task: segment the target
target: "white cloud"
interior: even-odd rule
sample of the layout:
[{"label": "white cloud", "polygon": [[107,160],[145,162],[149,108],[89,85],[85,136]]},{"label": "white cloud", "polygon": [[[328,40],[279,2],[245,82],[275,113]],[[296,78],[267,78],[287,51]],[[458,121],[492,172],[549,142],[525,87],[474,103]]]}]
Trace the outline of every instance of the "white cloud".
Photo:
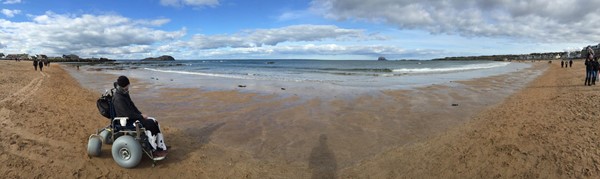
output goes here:
[{"label": "white cloud", "polygon": [[365,34],[364,30],[356,29],[346,29],[331,25],[294,25],[280,28],[248,30],[236,34],[208,35],[198,34],[193,36],[191,40],[186,42],[180,42],[179,45],[185,47],[197,49],[208,49],[229,47],[233,48],[246,47],[260,47],[264,45],[274,46],[280,43],[289,42],[302,42],[319,41],[329,39],[342,40],[354,40],[381,39],[381,37],[377,35],[369,35]]},{"label": "white cloud", "polygon": [[[45,54],[53,56],[59,56],[63,54],[77,54],[83,57],[136,58],[159,54],[166,54],[189,59],[205,57],[210,58],[226,58],[230,57],[247,58],[272,55],[288,56],[317,55],[359,55],[412,54],[405,50],[390,46],[380,46],[358,45],[360,41],[371,40],[382,40],[381,35],[366,34],[363,29],[346,29],[331,25],[296,25],[270,29],[262,29],[244,30],[237,33],[213,35],[196,34],[188,40],[181,39],[187,33],[185,28],[172,32],[154,29],[155,26],[159,26],[169,23],[169,19],[136,20],[117,15],[93,15],[87,14],[79,15],[57,14],[49,12],[42,15],[29,16],[32,20],[28,22],[16,22],[0,19],[0,37],[4,46],[3,51],[7,53],[16,53]],[[335,45],[336,42],[358,43],[356,45]],[[328,43],[314,45],[304,43]]]},{"label": "white cloud", "polygon": [[160,0],[161,5],[166,6],[182,7],[183,6],[194,6],[198,7],[207,6],[214,7],[219,5],[219,0]]},{"label": "white cloud", "polygon": [[2,3],[4,4],[16,4],[21,3],[21,0],[7,0]]},{"label": "white cloud", "polygon": [[352,56],[356,59],[368,59],[375,58],[382,55],[388,57],[389,59],[408,58],[421,58],[424,56],[438,55],[444,52],[437,50],[408,50],[393,46],[367,45],[348,45],[326,44],[314,45],[316,44],[306,44],[304,45],[283,45],[273,46],[255,47],[233,48],[207,49],[206,50],[192,51],[196,53],[187,54],[192,58],[257,58],[268,57],[291,58],[297,58],[321,56],[324,57],[329,58],[337,56],[343,56],[345,57]]},{"label": "white cloud", "polygon": [[279,21],[286,21],[299,19],[303,19],[308,17],[312,15],[310,11],[306,10],[302,11],[291,11],[285,12],[278,16],[277,19]]},{"label": "white cloud", "polygon": [[6,16],[9,17],[14,17],[16,15],[21,13],[21,11],[20,10],[16,10],[2,9],[0,12]]},{"label": "white cloud", "polygon": [[160,18],[162,19],[148,20],[138,20],[136,23],[140,25],[147,26],[161,26],[170,22],[170,19],[164,18]]},{"label": "white cloud", "polygon": [[311,10],[329,18],[340,20],[358,20],[372,22],[381,22],[393,25],[401,29],[416,29],[428,31],[432,33],[455,34],[470,37],[506,37],[521,40],[552,42],[571,42],[580,41],[593,42],[600,38],[600,31],[595,30],[596,24],[600,24],[600,16],[597,12],[597,7],[600,7],[600,1],[594,0],[533,0],[529,1],[511,0],[461,0],[439,1],[405,0],[374,0],[370,1],[356,0],[314,0],[311,4]]},{"label": "white cloud", "polygon": [[89,56],[100,56],[108,54],[118,54],[122,56],[130,54],[136,54],[151,53],[153,49],[151,46],[147,45],[130,45],[132,46],[112,47],[106,47],[100,48],[98,47],[88,48],[80,50],[80,52],[85,54]]},{"label": "white cloud", "polygon": [[419,55],[439,54],[439,51],[423,50],[407,50],[391,45],[362,45],[366,42],[382,42],[387,39],[378,34],[368,34],[366,30],[341,28],[333,25],[295,25],[269,29],[259,29],[243,30],[237,33],[212,35],[198,34],[194,35],[189,39],[182,39],[188,31],[184,28],[177,31],[166,31],[156,29],[170,22],[170,19],[161,18],[155,19],[132,19],[118,15],[90,15],[56,14],[52,12],[47,12],[42,15],[29,15],[30,21],[22,22],[13,22],[6,19],[0,19],[0,39],[3,53],[17,53],[46,54],[52,56],[59,56],[63,54],[76,54],[82,57],[139,58],[160,55],[171,55],[181,59],[214,58],[238,58],[271,57],[293,58],[312,57],[316,55],[337,57],[346,56],[360,56],[368,59],[382,55],[391,58],[409,57]]},{"label": "white cloud", "polygon": [[374,40],[388,40],[380,35],[366,34],[364,29],[346,29],[331,25],[296,25],[270,29],[263,29],[245,30],[238,33],[230,34],[211,35],[197,34],[187,41],[179,41],[163,45],[156,49],[163,54],[174,54],[186,59],[205,58],[262,58],[266,57],[299,58],[321,56],[325,58],[336,56],[354,56],[358,59],[368,59],[382,55],[394,58],[422,58],[422,55],[440,55],[442,52],[438,50],[408,50],[397,47],[393,45],[362,45],[361,41]]},{"label": "white cloud", "polygon": [[33,16],[31,22],[13,22],[0,19],[0,37],[7,45],[5,51],[12,52],[44,53],[51,55],[71,54],[72,53],[77,54],[83,57],[94,55],[118,56],[123,54],[138,53],[145,53],[151,51],[153,45],[178,39],[185,35],[186,29],[170,32],[161,30],[153,29],[152,26],[160,25],[169,21],[164,19],[152,20],[134,20],[124,17],[116,15],[92,15],[86,14],[78,16],[57,14],[48,12],[43,15]]}]

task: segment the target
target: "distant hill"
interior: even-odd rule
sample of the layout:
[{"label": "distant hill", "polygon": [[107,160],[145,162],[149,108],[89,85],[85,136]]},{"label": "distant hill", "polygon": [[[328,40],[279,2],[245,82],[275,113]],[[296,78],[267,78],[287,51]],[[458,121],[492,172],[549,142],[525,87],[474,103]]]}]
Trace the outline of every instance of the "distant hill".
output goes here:
[{"label": "distant hill", "polygon": [[175,61],[175,60],[172,56],[164,55],[163,56],[157,57],[151,57],[143,59],[142,61]]}]

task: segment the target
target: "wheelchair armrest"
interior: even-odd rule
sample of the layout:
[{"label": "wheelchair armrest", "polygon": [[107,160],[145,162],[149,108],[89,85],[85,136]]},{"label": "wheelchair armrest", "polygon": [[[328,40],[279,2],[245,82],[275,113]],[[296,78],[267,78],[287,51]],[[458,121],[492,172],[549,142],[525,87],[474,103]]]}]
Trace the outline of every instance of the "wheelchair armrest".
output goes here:
[{"label": "wheelchair armrest", "polygon": [[[128,121],[129,118],[127,117],[117,117],[113,118],[112,124],[113,123],[115,125],[120,124],[118,125],[123,126],[127,125]],[[121,124],[123,123],[126,125]]]},{"label": "wheelchair armrest", "polygon": [[[115,117],[114,119],[113,117],[112,123],[113,127],[119,130],[124,129],[133,129],[134,127],[132,122],[130,122],[128,117]],[[122,125],[123,122],[126,125]]]}]

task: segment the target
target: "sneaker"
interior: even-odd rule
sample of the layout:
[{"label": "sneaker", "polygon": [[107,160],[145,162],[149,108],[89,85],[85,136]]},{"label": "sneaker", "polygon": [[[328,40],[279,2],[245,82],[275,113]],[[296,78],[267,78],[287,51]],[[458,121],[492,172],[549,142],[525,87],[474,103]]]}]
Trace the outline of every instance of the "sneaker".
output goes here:
[{"label": "sneaker", "polygon": [[165,158],[167,154],[167,152],[165,151],[155,151],[154,153],[153,151],[153,156],[154,158],[152,159],[157,160],[161,160]]}]

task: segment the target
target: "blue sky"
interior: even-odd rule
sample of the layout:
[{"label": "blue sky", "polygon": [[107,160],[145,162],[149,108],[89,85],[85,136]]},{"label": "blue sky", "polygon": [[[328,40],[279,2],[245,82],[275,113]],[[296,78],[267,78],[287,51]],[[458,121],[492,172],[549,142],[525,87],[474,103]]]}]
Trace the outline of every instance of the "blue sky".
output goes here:
[{"label": "blue sky", "polygon": [[178,59],[296,59],[302,58],[317,59],[377,59],[380,55],[392,59],[428,59],[449,56],[461,56],[565,51],[577,50],[590,44],[598,44],[600,34],[594,25],[600,23],[600,16],[593,7],[600,7],[600,1],[586,0],[534,0],[528,1],[506,0],[466,0],[432,1],[406,0],[263,0],[255,1],[233,0],[150,0],[56,1],[34,0],[0,0],[0,52],[7,54],[17,53],[44,54],[55,56],[66,54],[75,54],[85,57],[105,57],[117,59],[138,59],[153,56],[170,55]]}]

